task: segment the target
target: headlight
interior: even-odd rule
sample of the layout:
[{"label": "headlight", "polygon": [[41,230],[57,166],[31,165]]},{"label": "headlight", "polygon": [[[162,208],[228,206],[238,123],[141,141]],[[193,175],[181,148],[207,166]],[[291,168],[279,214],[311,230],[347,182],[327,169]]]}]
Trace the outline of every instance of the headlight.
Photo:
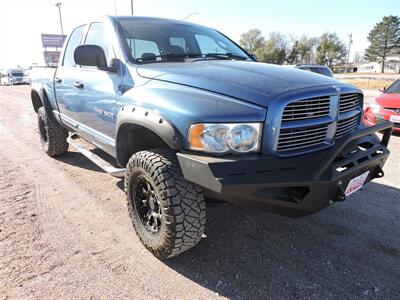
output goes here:
[{"label": "headlight", "polygon": [[230,151],[241,153],[256,152],[260,150],[261,128],[262,128],[261,123],[244,123],[242,124],[198,124],[192,125],[189,129],[188,140],[189,138],[190,149],[204,151],[208,152],[223,153]]},{"label": "headlight", "polygon": [[372,110],[374,113],[378,113],[380,111],[381,107],[373,98],[369,103],[368,105]]}]

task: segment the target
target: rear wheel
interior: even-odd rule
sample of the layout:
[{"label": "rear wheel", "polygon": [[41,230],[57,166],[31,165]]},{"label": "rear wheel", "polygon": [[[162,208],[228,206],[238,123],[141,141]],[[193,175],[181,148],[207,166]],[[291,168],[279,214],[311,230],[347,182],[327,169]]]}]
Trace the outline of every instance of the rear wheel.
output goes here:
[{"label": "rear wheel", "polygon": [[40,138],[43,150],[50,156],[52,157],[67,153],[69,145],[67,141],[68,131],[66,130],[57,123],[52,121],[47,115],[44,107],[40,107],[38,111],[38,123]]},{"label": "rear wheel", "polygon": [[158,258],[165,259],[178,255],[196,245],[200,240],[205,228],[206,219],[204,198],[201,189],[185,179],[182,173],[174,151],[167,149],[157,149],[150,151],[144,151],[133,154],[126,167],[125,188],[127,196],[128,207],[134,228],[144,246]]}]

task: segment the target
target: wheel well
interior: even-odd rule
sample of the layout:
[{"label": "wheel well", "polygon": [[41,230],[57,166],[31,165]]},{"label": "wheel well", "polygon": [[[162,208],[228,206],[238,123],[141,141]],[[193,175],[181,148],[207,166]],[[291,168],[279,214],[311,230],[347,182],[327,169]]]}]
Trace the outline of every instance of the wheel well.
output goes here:
[{"label": "wheel well", "polygon": [[161,137],[149,129],[139,125],[135,124],[125,124],[120,127],[117,135],[116,152],[116,156],[118,164],[122,166],[125,166],[132,155],[133,154],[140,151],[157,148],[170,148],[167,143],[165,143]]},{"label": "wheel well", "polygon": [[43,106],[41,99],[39,95],[36,91],[32,90],[31,93],[31,98],[33,107],[35,112],[37,113],[39,109],[39,108]]}]

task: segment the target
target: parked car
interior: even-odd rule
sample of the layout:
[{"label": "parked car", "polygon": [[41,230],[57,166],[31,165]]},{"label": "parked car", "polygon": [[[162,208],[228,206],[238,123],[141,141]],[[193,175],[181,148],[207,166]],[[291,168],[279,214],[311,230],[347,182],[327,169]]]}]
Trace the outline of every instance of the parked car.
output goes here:
[{"label": "parked car", "polygon": [[[163,259],[175,256],[197,244],[201,239],[206,223],[205,196],[263,209],[267,211],[292,217],[299,217],[317,212],[335,202],[342,201],[372,179],[383,176],[383,167],[389,154],[387,147],[393,125],[389,121],[368,128],[361,124],[363,97],[362,90],[329,77],[295,69],[255,62],[249,54],[216,30],[186,22],[154,18],[134,17],[105,17],[75,28],[68,38],[57,69],[33,69],[31,96],[33,107],[37,113],[40,138],[43,149],[50,157],[65,154],[70,144],[113,176],[124,177],[127,204],[134,228],[143,244],[158,258]],[[89,150],[88,143],[94,145],[115,158],[117,167]],[[385,131],[382,141],[375,135],[376,131]]]},{"label": "parked car", "polygon": [[390,121],[394,123],[394,132],[400,132],[400,79],[398,79],[390,85],[387,89],[384,88],[381,90],[382,94],[378,96],[375,100],[371,100],[364,112],[364,116],[363,120],[366,125],[374,125],[381,122],[386,120]]},{"label": "parked car", "polygon": [[29,79],[27,79],[22,70],[16,69],[10,69],[6,71],[6,73],[1,78],[1,85],[8,85],[25,84],[29,84]]},{"label": "parked car", "polygon": [[294,67],[303,70],[310,71],[315,73],[320,74],[331,77],[333,77],[333,75],[331,70],[329,67],[321,65],[309,64],[299,64]]}]

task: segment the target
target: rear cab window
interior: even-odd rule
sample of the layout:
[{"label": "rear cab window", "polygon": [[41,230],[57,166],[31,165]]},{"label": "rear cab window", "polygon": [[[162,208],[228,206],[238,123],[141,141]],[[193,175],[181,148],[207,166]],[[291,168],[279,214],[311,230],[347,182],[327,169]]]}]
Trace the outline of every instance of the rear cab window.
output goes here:
[{"label": "rear cab window", "polygon": [[157,57],[158,56],[158,59],[162,59],[159,57],[160,55],[160,50],[156,42],[150,40],[138,39],[127,39],[127,42],[131,50],[132,56],[135,57],[142,58],[147,55],[153,55]]}]

